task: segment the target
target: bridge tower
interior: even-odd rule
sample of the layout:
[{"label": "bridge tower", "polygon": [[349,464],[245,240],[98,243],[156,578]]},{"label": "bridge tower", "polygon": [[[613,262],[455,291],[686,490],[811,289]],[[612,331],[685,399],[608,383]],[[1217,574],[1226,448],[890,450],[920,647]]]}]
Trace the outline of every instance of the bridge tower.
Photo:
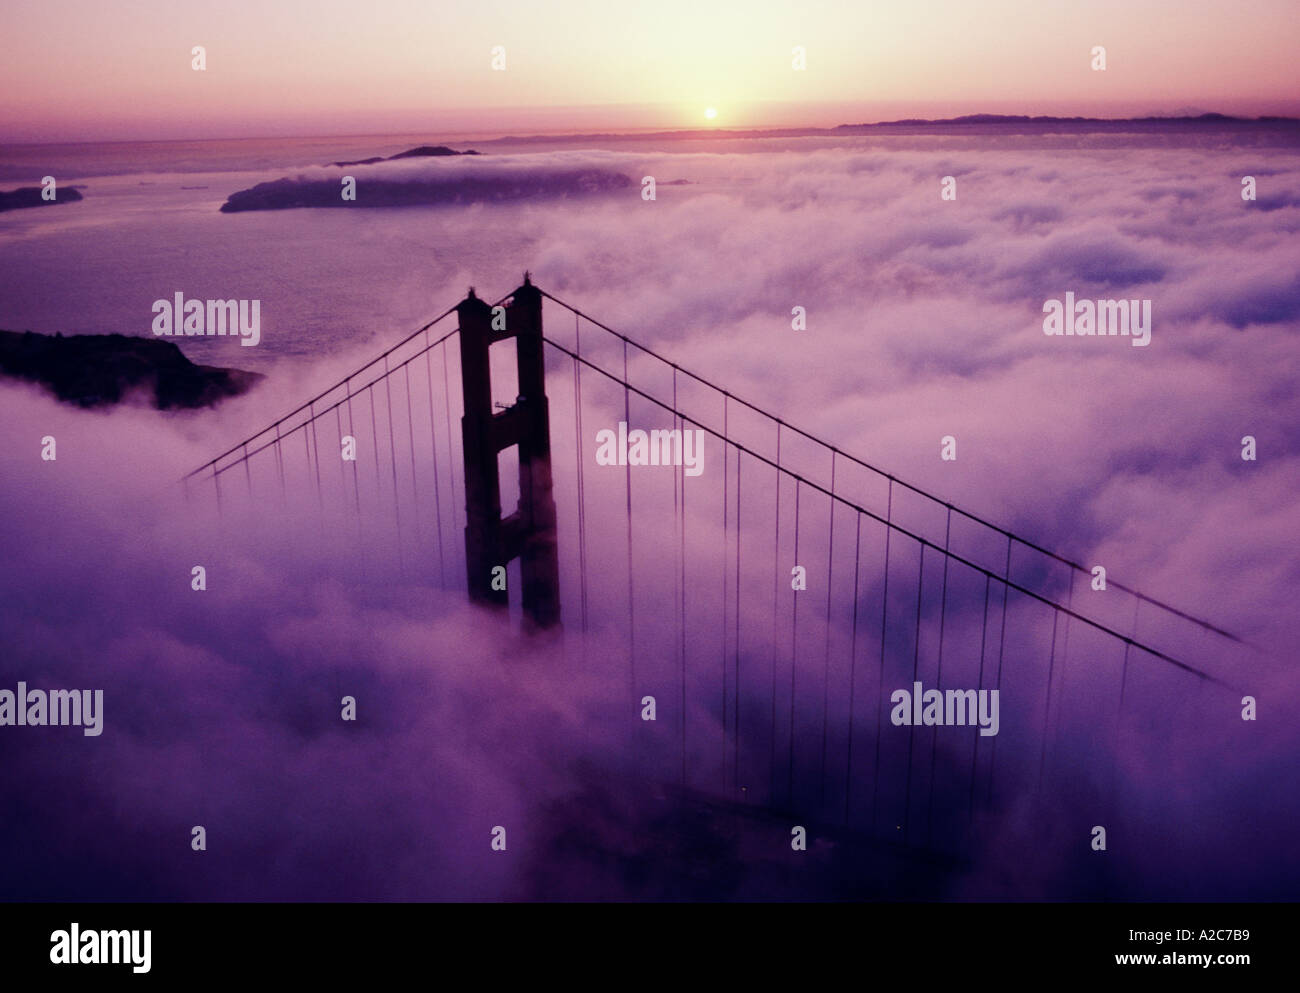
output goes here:
[{"label": "bridge tower", "polygon": [[[493,570],[518,557],[522,584],[521,603],[526,631],[539,631],[556,627],[560,620],[556,510],[553,497],[548,404],[545,389],[541,295],[526,272],[524,282],[494,321],[493,308],[475,296],[473,288],[458,306],[464,411],[462,427],[467,519],[465,534],[468,590],[472,602],[507,609],[509,598],[503,578],[494,584]],[[493,343],[514,337],[516,344],[519,394],[514,404],[500,411],[493,410],[489,350]],[[516,512],[502,518],[498,455],[513,445],[518,446],[519,502]]]}]

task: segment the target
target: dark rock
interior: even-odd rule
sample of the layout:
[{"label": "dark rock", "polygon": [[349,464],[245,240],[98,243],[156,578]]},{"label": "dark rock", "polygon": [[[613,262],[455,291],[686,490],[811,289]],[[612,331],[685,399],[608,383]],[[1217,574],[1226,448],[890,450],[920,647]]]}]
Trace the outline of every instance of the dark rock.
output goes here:
[{"label": "dark rock", "polygon": [[199,365],[189,361],[174,342],[116,334],[62,336],[0,330],[0,374],[42,385],[62,401],[89,408],[118,404],[132,389],[143,389],[152,394],[153,405],[160,410],[213,406],[224,398],[244,394],[263,377],[259,374],[236,369]]},{"label": "dark rock", "polygon": [[357,165],[369,165],[381,162],[416,157],[434,157],[468,155],[479,155],[480,153],[474,150],[459,152],[445,146],[421,146],[387,157],[377,156],[361,160],[331,163],[335,166],[342,167]]},{"label": "dark rock", "polygon": [[56,187],[56,200],[45,200],[41,198],[42,186],[21,188],[11,191],[0,191],[0,212],[21,208],[51,206],[61,203],[73,202],[82,200],[84,196],[73,186]]},{"label": "dark rock", "polygon": [[445,146],[421,146],[390,156],[390,160],[419,157],[463,155],[475,155],[480,154],[472,149],[465,152],[457,152]]}]

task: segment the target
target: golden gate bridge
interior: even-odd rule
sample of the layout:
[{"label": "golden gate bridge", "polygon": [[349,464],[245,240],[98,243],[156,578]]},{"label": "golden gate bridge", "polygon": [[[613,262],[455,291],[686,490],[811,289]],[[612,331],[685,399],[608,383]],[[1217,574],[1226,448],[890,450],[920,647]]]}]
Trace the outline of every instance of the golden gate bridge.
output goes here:
[{"label": "golden gate bridge", "polygon": [[[497,623],[510,624],[625,683],[629,720],[653,697],[656,719],[640,747],[646,775],[717,804],[761,811],[925,851],[962,854],[981,813],[1046,802],[1081,818],[1076,830],[1143,819],[1143,797],[1122,791],[1113,757],[1122,740],[1138,752],[1193,712],[1235,716],[1250,648],[1230,632],[1111,578],[1097,590],[1092,569],[952,504],[806,432],[535,286],[527,274],[522,285],[493,304],[470,295],[346,377],[185,476],[186,496],[237,517],[242,505],[277,497],[288,512],[319,514],[322,553],[382,562],[394,556],[402,574],[444,591],[462,590]],[[635,428],[703,431],[709,455],[695,478],[681,465],[611,467],[594,462],[591,427],[620,423]],[[894,691],[923,687],[999,691],[1001,726],[989,737],[977,726],[899,725],[890,718]],[[622,654],[590,658],[595,642]]]}]

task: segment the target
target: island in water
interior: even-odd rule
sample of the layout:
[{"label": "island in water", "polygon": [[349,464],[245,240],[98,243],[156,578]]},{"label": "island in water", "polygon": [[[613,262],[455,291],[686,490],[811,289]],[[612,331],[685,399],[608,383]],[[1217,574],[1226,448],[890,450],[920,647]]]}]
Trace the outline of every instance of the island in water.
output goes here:
[{"label": "island in water", "polygon": [[[355,178],[351,196],[345,198],[340,183],[343,174],[321,177],[319,173],[265,182],[231,194],[220,208],[222,213],[314,207],[348,208],[424,206],[503,202],[530,198],[570,198],[623,190],[636,185],[629,176],[596,167],[563,167],[538,168],[484,155],[473,167],[418,170],[375,171]],[[420,146],[391,156],[332,163],[333,169],[421,159],[481,156],[476,150],[456,151],[446,146]]]},{"label": "island in water", "polygon": [[368,165],[381,162],[420,157],[438,157],[468,155],[479,155],[480,153],[472,149],[462,152],[454,150],[446,146],[420,146],[387,157],[377,156],[361,160],[341,162],[336,162],[332,165],[342,167],[356,165]]},{"label": "island in water", "polygon": [[42,198],[43,186],[17,188],[11,191],[0,191],[0,212],[24,208],[51,206],[61,203],[80,201],[84,198],[77,188],[69,186],[56,189],[56,198],[51,200]]},{"label": "island in water", "polygon": [[67,336],[0,330],[0,375],[42,385],[61,401],[88,409],[119,404],[131,394],[140,390],[158,410],[187,409],[213,406],[224,399],[245,393],[264,377],[260,374],[237,369],[201,365],[191,362],[174,342],[116,334]]}]

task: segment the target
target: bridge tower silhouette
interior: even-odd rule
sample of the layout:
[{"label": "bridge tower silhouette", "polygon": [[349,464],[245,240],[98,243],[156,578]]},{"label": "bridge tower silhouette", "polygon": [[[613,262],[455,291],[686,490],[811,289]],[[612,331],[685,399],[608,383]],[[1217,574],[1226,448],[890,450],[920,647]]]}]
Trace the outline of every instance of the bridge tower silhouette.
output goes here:
[{"label": "bridge tower silhouette", "polygon": [[[504,307],[491,307],[471,290],[456,308],[459,321],[463,402],[462,433],[466,515],[465,540],[468,594],[475,603],[502,608],[509,607],[504,565],[517,558],[520,564],[522,609],[526,631],[540,631],[556,627],[561,622],[556,512],[553,495],[548,402],[545,392],[541,296],[526,273],[524,282]],[[513,404],[500,411],[493,409],[490,357],[491,345],[512,338],[516,344],[518,395]],[[499,454],[517,445],[519,501],[514,513],[502,518]]]},{"label": "bridge tower silhouette", "polygon": [[[555,632],[559,661],[619,694],[634,728],[636,774],[709,799],[715,810],[741,808],[924,852],[964,857],[1011,815],[1033,810],[1038,823],[1072,831],[1076,811],[1121,832],[1157,815],[1148,798],[1130,788],[1116,756],[1158,750],[1175,722],[1235,722],[1255,649],[1228,631],[1109,577],[1099,591],[1091,568],[920,488],[816,436],[541,289],[525,274],[524,284],[494,303],[470,294],[356,370],[186,475],[186,498],[205,502],[249,541],[279,540],[276,504],[287,521],[310,512],[319,521],[321,549],[355,582],[381,576],[461,595],[498,613],[519,605],[525,632]],[[700,431],[711,446],[708,473],[599,467],[583,420]],[[895,724],[893,692],[918,685],[936,690],[998,694],[1003,720],[991,736],[972,720]],[[513,340],[519,395],[499,410],[493,401],[492,345]],[[503,517],[501,454],[518,447],[518,508]],[[518,598],[500,583],[501,569],[518,559]],[[659,702],[655,722],[637,716],[647,694]],[[795,564],[806,570],[807,587],[790,583]]]}]

